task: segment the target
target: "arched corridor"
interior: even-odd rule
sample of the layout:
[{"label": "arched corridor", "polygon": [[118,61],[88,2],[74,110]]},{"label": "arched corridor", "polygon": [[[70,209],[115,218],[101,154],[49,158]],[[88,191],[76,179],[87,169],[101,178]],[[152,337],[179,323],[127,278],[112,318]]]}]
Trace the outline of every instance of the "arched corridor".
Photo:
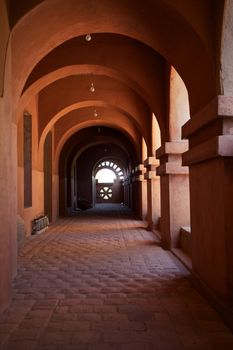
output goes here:
[{"label": "arched corridor", "polygon": [[[136,342],[144,342],[145,347],[201,349],[216,350],[232,346],[230,333],[219,317],[233,330],[233,66],[233,0],[89,0],[0,0],[0,316],[3,320],[0,329],[0,340],[12,342],[12,348],[19,339],[27,341],[22,348],[42,346],[46,350],[53,349],[53,344],[41,344],[44,332],[53,334],[50,322],[59,317],[64,321],[78,298],[72,290],[86,301],[90,299],[88,290],[116,289],[128,303],[129,294],[135,296],[139,289],[145,305],[138,311],[153,318],[139,325],[139,329],[120,329],[121,325],[113,323],[117,337],[133,330]],[[83,330],[94,337],[93,344],[74,344],[73,325],[68,336],[71,348],[93,348],[98,345],[102,350],[111,349],[110,334],[103,329],[94,336],[98,322]],[[153,313],[153,302],[158,297],[166,315],[171,335],[165,339]],[[22,330],[24,322],[30,323],[28,313],[34,314],[35,330]],[[203,305],[207,319],[199,319],[192,308],[202,309]],[[108,307],[106,295],[92,307]],[[118,306],[110,305],[116,314],[126,314]],[[137,327],[137,321],[127,318],[128,326]],[[63,347],[59,329],[56,348]],[[40,322],[43,314],[50,315],[41,328]],[[170,325],[174,315],[174,323],[182,321],[178,328]],[[97,319],[107,322],[99,309]],[[62,305],[63,299],[71,299],[71,305]],[[56,298],[49,298],[49,291],[56,291]],[[212,323],[208,316],[209,312],[217,321]],[[103,176],[103,172],[111,174],[111,180]],[[79,327],[85,327],[85,320],[81,320]],[[189,317],[194,317],[196,321],[192,324]],[[218,312],[218,317],[208,304]],[[187,339],[180,334],[187,332]]]},{"label": "arched corridor", "polygon": [[91,350],[102,349],[131,350],[175,349],[179,350],[194,349],[232,349],[233,343],[232,333],[224,324],[212,307],[198,293],[189,283],[189,273],[170,252],[162,249],[154,235],[145,229],[145,224],[136,218],[129,209],[120,205],[101,204],[94,209],[78,213],[72,217],[62,219],[42,234],[29,238],[20,252],[18,275],[14,283],[13,303],[0,319],[0,339],[3,343],[1,349],[68,349],[84,349]]}]

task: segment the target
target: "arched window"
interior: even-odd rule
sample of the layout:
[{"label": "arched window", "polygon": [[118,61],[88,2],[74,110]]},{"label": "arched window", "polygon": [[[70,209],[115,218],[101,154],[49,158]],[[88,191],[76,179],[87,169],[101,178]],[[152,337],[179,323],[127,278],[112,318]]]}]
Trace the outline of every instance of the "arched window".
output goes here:
[{"label": "arched window", "polygon": [[110,169],[106,168],[101,168],[103,169],[98,170],[97,175],[96,173],[95,179],[98,180],[98,183],[113,183],[116,178],[116,175],[114,171]]},{"label": "arched window", "polygon": [[[101,202],[102,203],[106,201],[107,202],[115,201],[117,197],[115,196],[117,192],[119,197],[119,186],[123,185],[119,182],[119,180],[124,180],[124,171],[122,170],[120,165],[114,162],[110,159],[111,160],[106,160],[99,163],[95,169],[96,190],[97,198],[97,202]],[[115,180],[118,180],[116,183]]]},{"label": "arched window", "polygon": [[118,164],[117,164],[110,160],[108,160],[100,163],[97,168],[97,172],[95,176],[95,179],[98,180],[99,183],[113,183],[115,178],[116,179],[124,180],[124,173]]}]

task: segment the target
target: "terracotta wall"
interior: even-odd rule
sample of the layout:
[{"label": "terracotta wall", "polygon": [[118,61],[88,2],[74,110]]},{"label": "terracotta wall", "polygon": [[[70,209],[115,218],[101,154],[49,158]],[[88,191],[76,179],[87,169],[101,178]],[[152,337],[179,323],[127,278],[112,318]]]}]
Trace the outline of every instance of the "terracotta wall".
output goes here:
[{"label": "terracotta wall", "polygon": [[4,0],[0,0],[0,12],[1,16],[0,27],[0,96],[4,95],[3,94],[4,78],[5,65],[6,55],[7,46],[10,33],[8,21],[6,4]]},{"label": "terracotta wall", "polygon": [[7,16],[5,2],[1,0],[0,5],[1,20],[0,23],[0,96],[3,92],[2,88],[3,84],[3,72],[5,73],[6,83],[4,87],[4,93],[3,97],[0,97],[0,180],[0,220],[1,224],[0,233],[0,312],[7,306],[11,298],[11,281],[17,270],[16,263],[17,242],[16,239],[16,217],[17,213],[16,200],[16,173],[16,125],[12,122],[13,118],[12,111],[12,101],[10,96],[11,78],[10,51],[8,54],[7,64],[5,64],[6,52],[6,45],[9,32],[7,21]]},{"label": "terracotta wall", "polygon": [[11,296],[11,282],[13,261],[12,260],[13,253],[12,248],[12,241],[14,240],[12,227],[12,219],[15,224],[15,218],[12,212],[12,202],[16,197],[11,190],[11,158],[9,155],[9,149],[11,149],[11,125],[10,120],[7,122],[5,106],[4,105],[4,100],[0,97],[0,179],[1,177],[0,186],[0,190],[1,194],[0,199],[0,220],[1,224],[0,237],[0,312],[9,303]]}]

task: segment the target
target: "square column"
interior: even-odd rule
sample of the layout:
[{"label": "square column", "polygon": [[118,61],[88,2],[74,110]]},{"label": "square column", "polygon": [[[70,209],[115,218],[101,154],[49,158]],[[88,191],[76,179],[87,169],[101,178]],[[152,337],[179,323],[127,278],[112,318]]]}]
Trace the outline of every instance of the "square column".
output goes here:
[{"label": "square column", "polygon": [[206,289],[221,297],[233,299],[233,260],[232,256],[233,250],[233,97],[217,96],[202,110],[183,126],[182,131],[184,138],[189,138],[189,142],[190,150],[183,154],[183,164],[189,165],[190,173],[191,228],[192,236],[192,249],[193,273],[197,281]]},{"label": "square column", "polygon": [[151,230],[155,229],[159,229],[160,213],[160,180],[159,176],[156,175],[156,169],[159,165],[159,161],[153,157],[149,157],[144,161],[144,165],[146,168],[146,173],[145,171],[144,177],[147,181],[147,214],[148,228]]},{"label": "square column", "polygon": [[[16,145],[17,137],[17,126],[13,123],[11,123],[11,119],[4,104],[4,100],[0,98],[0,176],[1,180],[0,185],[0,220],[1,224],[0,237],[0,313],[9,305],[12,295],[12,278],[17,274],[17,167],[17,149]],[[5,117],[9,115],[9,119]]]},{"label": "square column", "polygon": [[188,167],[182,167],[182,153],[188,150],[188,141],[178,141],[176,142],[165,142],[156,152],[156,156],[160,161],[160,165],[156,170],[157,175],[160,176],[161,196],[161,220],[160,225],[162,244],[165,248],[169,248],[178,247],[180,244],[180,230],[182,226],[190,226],[190,214],[189,191],[189,176]]},{"label": "square column", "polygon": [[130,208],[132,208],[132,180],[131,175],[128,175],[125,179],[123,184],[124,188],[124,204],[128,206]]},{"label": "square column", "polygon": [[144,177],[146,170],[143,164],[139,164],[134,170],[132,178],[132,181],[134,185],[134,192],[136,195],[134,197],[137,202],[137,212],[140,218],[144,221],[146,221],[147,217],[147,185],[146,181]]}]

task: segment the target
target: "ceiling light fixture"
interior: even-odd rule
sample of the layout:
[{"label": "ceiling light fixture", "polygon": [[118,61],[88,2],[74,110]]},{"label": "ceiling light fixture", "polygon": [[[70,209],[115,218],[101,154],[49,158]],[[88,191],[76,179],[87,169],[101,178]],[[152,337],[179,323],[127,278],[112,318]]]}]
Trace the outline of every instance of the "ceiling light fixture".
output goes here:
[{"label": "ceiling light fixture", "polygon": [[94,91],[95,93],[95,88],[93,83],[92,82],[89,90],[89,91],[93,93]]},{"label": "ceiling light fixture", "polygon": [[90,42],[92,38],[90,33],[89,33],[85,36],[85,40],[88,42]]}]

